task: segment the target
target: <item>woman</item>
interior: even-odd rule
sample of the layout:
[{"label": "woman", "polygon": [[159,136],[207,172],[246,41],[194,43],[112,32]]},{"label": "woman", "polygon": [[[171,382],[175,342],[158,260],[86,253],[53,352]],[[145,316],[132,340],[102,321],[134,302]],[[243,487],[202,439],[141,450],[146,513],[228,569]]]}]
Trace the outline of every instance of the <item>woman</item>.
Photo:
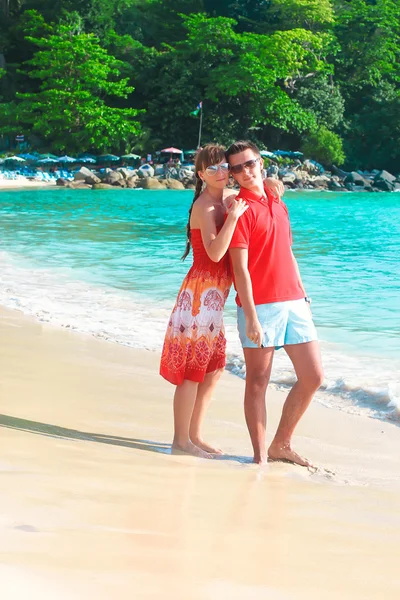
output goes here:
[{"label": "woman", "polygon": [[186,258],[193,245],[193,264],[182,284],[166,333],[161,360],[160,374],[167,380],[176,385],[174,397],[174,435],[172,448],[204,458],[211,458],[222,451],[202,441],[201,426],[215,386],[222,373],[226,360],[225,352],[226,344],[223,321],[223,309],[232,283],[227,252],[237,221],[248,207],[243,200],[236,200],[230,192],[224,190],[229,178],[229,166],[225,158],[225,150],[222,146],[209,144],[197,154],[195,163],[196,179],[196,190],[189,214],[186,250],[182,258]]}]

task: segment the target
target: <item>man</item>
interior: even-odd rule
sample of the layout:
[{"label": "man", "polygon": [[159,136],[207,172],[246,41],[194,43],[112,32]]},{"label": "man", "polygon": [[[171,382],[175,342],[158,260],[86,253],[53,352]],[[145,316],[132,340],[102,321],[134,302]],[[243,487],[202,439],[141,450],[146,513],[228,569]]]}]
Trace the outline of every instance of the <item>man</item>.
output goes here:
[{"label": "man", "polygon": [[[238,329],[243,348],[246,366],[245,415],[254,451],[254,462],[264,464],[268,459],[288,461],[304,466],[311,466],[310,462],[295,452],[291,446],[291,439],[296,426],[323,380],[323,373],[317,336],[310,309],[310,300],[305,293],[298,267],[291,248],[291,232],[287,208],[280,198],[283,189],[275,188],[275,194],[270,185],[265,186],[262,178],[263,163],[258,148],[250,142],[237,142],[228,149],[227,154],[231,173],[240,186],[239,196],[249,204],[249,209],[240,217],[230,245],[230,255],[237,294],[238,316]],[[277,431],[267,453],[266,448],[266,410],[265,397],[271,371],[274,352],[279,347],[284,348],[293,364],[298,379],[286,399]]]}]

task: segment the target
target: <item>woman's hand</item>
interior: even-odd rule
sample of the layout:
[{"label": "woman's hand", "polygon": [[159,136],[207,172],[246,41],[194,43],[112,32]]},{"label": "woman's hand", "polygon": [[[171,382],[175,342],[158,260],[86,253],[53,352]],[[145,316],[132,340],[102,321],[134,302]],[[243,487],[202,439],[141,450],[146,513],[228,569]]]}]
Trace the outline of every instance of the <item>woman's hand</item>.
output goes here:
[{"label": "woman's hand", "polygon": [[240,198],[237,198],[232,200],[227,209],[227,215],[234,219],[236,222],[244,212],[248,209],[248,205],[244,200]]},{"label": "woman's hand", "polygon": [[269,177],[264,180],[264,188],[280,198],[283,196],[285,189],[283,184],[280,180]]}]

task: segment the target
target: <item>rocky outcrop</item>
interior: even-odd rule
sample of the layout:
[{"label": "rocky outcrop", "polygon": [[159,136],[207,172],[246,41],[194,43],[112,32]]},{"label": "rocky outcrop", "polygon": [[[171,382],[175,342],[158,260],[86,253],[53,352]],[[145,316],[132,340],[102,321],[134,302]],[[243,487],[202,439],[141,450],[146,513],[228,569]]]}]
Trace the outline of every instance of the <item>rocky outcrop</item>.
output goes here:
[{"label": "rocky outcrop", "polygon": [[92,189],[97,190],[115,189],[113,185],[105,183],[97,183],[92,186]]},{"label": "rocky outcrop", "polygon": [[122,173],[118,171],[112,171],[107,173],[103,179],[103,183],[109,184],[113,186],[118,185],[122,186],[121,185],[121,181],[125,181]]},{"label": "rocky outcrop", "polygon": [[143,188],[143,189],[152,190],[159,190],[166,189],[166,186],[159,181],[158,179],[151,177],[145,177],[140,183]]},{"label": "rocky outcrop", "polygon": [[87,184],[92,185],[96,183],[100,183],[101,179],[94,173],[89,169],[86,167],[81,167],[74,175],[74,180],[77,181],[82,181]]},{"label": "rocky outcrop", "polygon": [[140,166],[137,173],[140,178],[144,179],[149,177],[153,178],[154,176],[154,168],[150,165],[147,164]]},{"label": "rocky outcrop", "polygon": [[75,180],[73,181],[67,182],[65,186],[63,187],[70,189],[90,189],[93,187],[81,180]]},{"label": "rocky outcrop", "polygon": [[377,172],[374,178],[374,186],[380,190],[385,191],[394,191],[395,187],[396,177],[388,172],[384,170]]},{"label": "rocky outcrop", "polygon": [[175,179],[168,179],[165,181],[167,189],[178,190],[184,190],[185,188],[184,184],[182,182]]}]

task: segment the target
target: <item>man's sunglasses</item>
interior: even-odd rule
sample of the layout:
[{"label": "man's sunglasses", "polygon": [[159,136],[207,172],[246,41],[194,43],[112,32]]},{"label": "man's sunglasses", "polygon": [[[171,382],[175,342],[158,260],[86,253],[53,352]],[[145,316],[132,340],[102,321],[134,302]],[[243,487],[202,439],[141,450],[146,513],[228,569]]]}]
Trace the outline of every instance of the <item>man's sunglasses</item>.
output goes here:
[{"label": "man's sunglasses", "polygon": [[224,174],[228,173],[230,169],[230,165],[227,163],[223,163],[221,164],[208,166],[205,170],[205,171],[208,176],[216,176],[218,170],[221,170]]},{"label": "man's sunglasses", "polygon": [[245,168],[252,170],[256,167],[260,160],[260,158],[255,158],[257,159],[252,159],[245,162],[241,164],[230,166],[230,172],[233,174],[238,174],[242,172]]}]

